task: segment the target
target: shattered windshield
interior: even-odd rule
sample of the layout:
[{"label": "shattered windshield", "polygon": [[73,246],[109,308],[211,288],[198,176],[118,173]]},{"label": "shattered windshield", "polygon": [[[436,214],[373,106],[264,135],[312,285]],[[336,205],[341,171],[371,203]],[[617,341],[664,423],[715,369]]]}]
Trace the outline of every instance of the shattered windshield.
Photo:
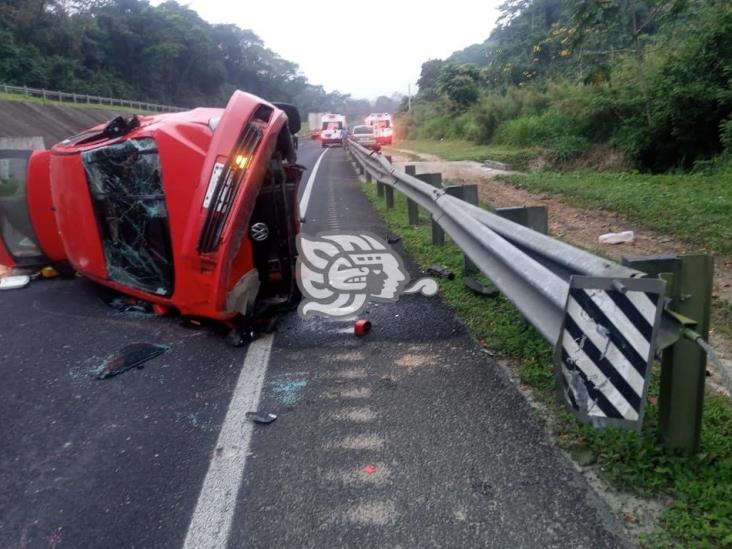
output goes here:
[{"label": "shattered windshield", "polygon": [[82,153],[82,158],[101,235],[109,278],[122,284],[159,295],[171,295],[173,284],[173,268],[167,209],[163,189],[159,155],[153,139],[138,139],[110,145]]}]

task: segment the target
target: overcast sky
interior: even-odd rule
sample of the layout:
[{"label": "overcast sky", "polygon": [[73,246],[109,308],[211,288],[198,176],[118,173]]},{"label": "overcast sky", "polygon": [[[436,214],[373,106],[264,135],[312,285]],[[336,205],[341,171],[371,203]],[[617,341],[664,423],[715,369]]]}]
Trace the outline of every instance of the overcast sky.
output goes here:
[{"label": "overcast sky", "polygon": [[323,85],[327,91],[337,90],[355,97],[372,99],[379,95],[390,95],[395,92],[406,94],[408,83],[414,86],[419,75],[421,63],[431,58],[445,58],[454,51],[486,39],[495,24],[498,6],[503,0],[456,0],[425,2],[401,0],[379,0],[355,2],[351,0],[273,0],[261,2],[220,0],[179,0],[180,4],[188,5],[210,23],[232,23],[252,30],[263,39],[266,45],[286,59],[296,62],[304,74],[312,83]]}]

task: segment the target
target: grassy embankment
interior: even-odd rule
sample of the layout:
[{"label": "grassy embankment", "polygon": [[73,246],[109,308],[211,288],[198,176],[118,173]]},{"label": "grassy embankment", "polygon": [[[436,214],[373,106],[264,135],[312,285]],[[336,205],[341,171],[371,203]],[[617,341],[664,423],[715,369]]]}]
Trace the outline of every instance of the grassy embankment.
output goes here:
[{"label": "grassy embankment", "polygon": [[115,105],[88,103],[79,101],[75,103],[71,101],[60,101],[48,98],[44,99],[41,97],[33,97],[17,94],[0,92],[0,101],[16,101],[25,103],[62,106],[67,107],[81,108],[102,109],[108,110],[113,109],[116,111],[133,113],[148,112],[152,114],[157,114],[153,111],[149,111]]},{"label": "grassy embankment", "polygon": [[[658,416],[657,401],[658,381],[656,372],[647,407],[645,424],[641,434],[615,430],[596,431],[575,421],[554,400],[550,345],[532,329],[524,329],[520,313],[504,298],[486,299],[467,290],[458,276],[454,281],[440,280],[442,295],[462,318],[479,341],[502,356],[515,359],[521,381],[530,387],[553,413],[553,429],[560,444],[583,462],[594,462],[599,473],[616,488],[649,497],[670,497],[674,501],[662,516],[659,530],[643,539],[644,545],[661,547],[676,546],[732,546],[732,407],[727,399],[709,393],[705,403],[702,452],[696,457],[682,457],[666,450],[657,442]],[[398,194],[395,209],[389,211],[378,197],[373,185],[367,185],[364,190],[394,233],[399,235],[410,254],[420,265],[443,264],[458,274],[463,263],[459,249],[449,242],[443,247],[431,246],[430,227],[424,215],[419,227],[408,226],[405,199]],[[634,521],[634,516],[625,516],[626,521]]]},{"label": "grassy embankment", "polygon": [[503,178],[509,183],[532,192],[548,193],[574,205],[615,211],[628,220],[653,230],[677,236],[705,251],[723,254],[732,254],[732,172],[721,172],[712,176],[706,175],[654,175],[624,172],[607,172],[574,171],[570,172],[543,172]]}]

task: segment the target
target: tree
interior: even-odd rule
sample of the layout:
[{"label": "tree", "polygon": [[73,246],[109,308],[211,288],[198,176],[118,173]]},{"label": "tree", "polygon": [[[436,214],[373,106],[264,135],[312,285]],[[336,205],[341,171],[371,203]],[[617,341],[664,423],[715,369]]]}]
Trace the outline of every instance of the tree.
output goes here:
[{"label": "tree", "polygon": [[450,64],[442,68],[439,75],[437,85],[437,91],[447,97],[450,102],[453,109],[459,111],[465,110],[469,106],[477,101],[479,94],[479,89],[478,84],[480,76],[480,72],[478,68],[473,65],[458,65]]},{"label": "tree", "polygon": [[439,75],[444,63],[444,62],[438,59],[430,59],[422,64],[420,77],[417,82],[420,97],[427,100],[434,100],[437,96],[437,89]]}]

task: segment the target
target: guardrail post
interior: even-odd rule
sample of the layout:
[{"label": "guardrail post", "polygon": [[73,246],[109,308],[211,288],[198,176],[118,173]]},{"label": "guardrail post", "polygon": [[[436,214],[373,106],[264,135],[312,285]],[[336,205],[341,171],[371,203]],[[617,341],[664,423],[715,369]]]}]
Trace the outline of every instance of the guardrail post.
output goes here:
[{"label": "guardrail post", "polygon": [[[411,225],[419,225],[419,212],[418,208],[417,203],[407,197],[407,203],[408,223]],[[416,176],[416,166],[412,165],[405,165],[404,169],[405,173],[412,176]]]},{"label": "guardrail post", "polygon": [[367,170],[365,172],[365,177],[366,183],[371,183],[372,181],[372,177],[371,173]]},{"label": "guardrail post", "polygon": [[495,212],[497,215],[527,227],[543,234],[548,234],[548,208],[545,206],[524,206],[520,207],[511,207],[497,208]]},{"label": "guardrail post", "polygon": [[24,91],[24,95],[27,96],[29,95],[28,88],[29,87],[25,86],[23,87]]},{"label": "guardrail post", "polygon": [[[683,337],[664,350],[661,359],[661,373],[659,399],[659,436],[667,447],[691,455],[699,450],[703,409],[707,356],[697,343]],[[667,296],[671,299],[669,309],[696,322],[692,329],[708,342],[713,282],[713,257],[705,254],[683,256],[666,255],[647,257],[623,258],[623,264],[645,272],[652,276],[661,276],[667,280]]]},{"label": "guardrail post", "polygon": [[[376,183],[377,191],[377,196],[382,198],[385,194],[385,187],[384,183],[383,183],[377,179]],[[386,155],[386,159],[391,163],[391,157]]]},{"label": "guardrail post", "polygon": [[385,196],[386,200],[386,206],[388,209],[392,209],[395,207],[394,188],[388,185],[384,185]]},{"label": "guardrail post", "polygon": [[[479,206],[479,199],[478,186],[473,184],[474,185],[465,185],[462,187],[463,191],[462,199],[466,202],[472,205]],[[475,264],[470,260],[468,256],[464,254],[464,271],[465,277],[476,274],[480,271]]]},{"label": "guardrail post", "polygon": [[[437,188],[442,188],[442,178],[441,173],[428,173],[416,175],[417,178]],[[444,245],[444,232],[440,226],[432,219],[432,241],[433,245]]]}]

